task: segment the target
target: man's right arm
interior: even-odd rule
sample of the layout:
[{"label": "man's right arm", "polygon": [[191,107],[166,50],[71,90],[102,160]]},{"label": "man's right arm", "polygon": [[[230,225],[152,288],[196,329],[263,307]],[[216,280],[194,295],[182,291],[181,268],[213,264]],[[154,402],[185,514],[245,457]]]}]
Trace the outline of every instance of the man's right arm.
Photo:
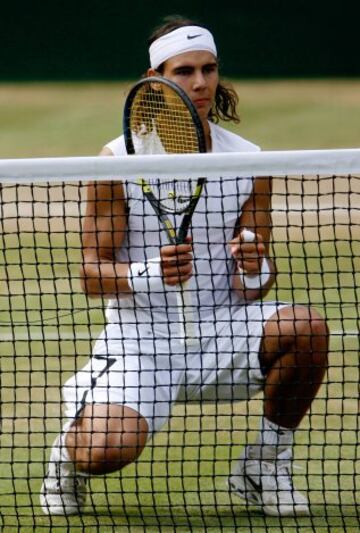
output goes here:
[{"label": "man's right arm", "polygon": [[[123,243],[127,227],[126,204],[122,182],[99,182],[90,183],[87,187],[87,194],[86,211],[82,228],[82,252],[81,281],[82,287],[85,293],[92,297],[112,297],[131,292],[128,281],[128,263],[121,263],[116,260],[116,251],[120,249]],[[108,148],[104,148],[100,155],[113,155]]]}]

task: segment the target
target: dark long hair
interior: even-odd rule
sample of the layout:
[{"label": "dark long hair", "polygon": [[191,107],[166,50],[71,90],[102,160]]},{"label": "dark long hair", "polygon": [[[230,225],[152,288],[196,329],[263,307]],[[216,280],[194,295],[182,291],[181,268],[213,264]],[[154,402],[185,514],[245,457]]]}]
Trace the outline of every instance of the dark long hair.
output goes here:
[{"label": "dark long hair", "polygon": [[[219,120],[228,121],[232,121],[236,123],[240,123],[240,118],[237,112],[237,107],[239,100],[238,96],[234,89],[227,83],[220,80],[216,92],[214,105],[209,114],[208,118],[213,122],[219,122]],[[161,37],[181,27],[197,25],[195,26],[206,27],[190,19],[184,18],[178,15],[172,15],[174,16],[165,17],[162,24],[154,29],[148,40],[148,46]],[[164,70],[164,62],[156,69],[161,75]]]}]

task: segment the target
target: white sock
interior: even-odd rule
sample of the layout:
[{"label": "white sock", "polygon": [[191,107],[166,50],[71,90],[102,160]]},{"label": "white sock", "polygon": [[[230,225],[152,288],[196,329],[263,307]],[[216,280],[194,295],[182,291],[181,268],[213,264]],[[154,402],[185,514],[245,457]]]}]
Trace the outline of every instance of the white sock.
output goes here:
[{"label": "white sock", "polygon": [[67,434],[73,423],[72,419],[71,421],[68,421],[64,424],[60,433],[58,446],[60,450],[60,455],[62,463],[63,462],[72,462],[72,461],[69,454],[66,443],[66,438]]},{"label": "white sock", "polygon": [[59,444],[58,446],[60,450],[60,455],[61,463],[71,463],[73,469],[77,476],[89,477],[88,473],[76,470],[76,467],[71,458],[66,444],[66,437],[69,430],[72,424],[72,422],[65,424],[60,434]]},{"label": "white sock", "polygon": [[262,417],[260,423],[260,428],[255,445],[249,446],[249,457],[259,459],[274,459],[284,450],[293,446],[294,438],[294,430],[280,426],[264,417]]},{"label": "white sock", "polygon": [[66,438],[67,432],[63,431],[60,435],[59,445],[60,451],[60,457],[62,462],[72,462],[66,445]]}]

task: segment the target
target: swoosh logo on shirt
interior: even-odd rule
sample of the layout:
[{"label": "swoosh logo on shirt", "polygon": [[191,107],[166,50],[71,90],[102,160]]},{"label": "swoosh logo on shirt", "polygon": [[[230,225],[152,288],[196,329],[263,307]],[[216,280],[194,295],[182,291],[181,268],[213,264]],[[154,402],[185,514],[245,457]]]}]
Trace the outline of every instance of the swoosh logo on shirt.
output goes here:
[{"label": "swoosh logo on shirt", "polygon": [[201,36],[203,34],[198,34],[194,35],[187,35],[187,39],[192,40],[190,39],[194,39]]},{"label": "swoosh logo on shirt", "polygon": [[145,269],[141,271],[139,269],[138,273],[138,276],[142,276],[148,271],[149,267],[150,266],[148,266],[147,265]]}]

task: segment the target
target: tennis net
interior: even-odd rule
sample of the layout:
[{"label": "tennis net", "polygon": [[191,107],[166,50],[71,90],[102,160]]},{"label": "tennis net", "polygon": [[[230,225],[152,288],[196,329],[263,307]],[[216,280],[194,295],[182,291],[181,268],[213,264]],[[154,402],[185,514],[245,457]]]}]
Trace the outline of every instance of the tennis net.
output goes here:
[{"label": "tennis net", "polygon": [[[71,526],[78,529],[109,527],[132,531],[147,528],[157,530],[224,530],[237,527],[271,529],[355,530],[359,522],[359,368],[360,236],[360,150],[344,150],[117,157],[0,160],[0,341],[2,434],[0,456],[0,524],[5,528],[35,527],[53,530]],[[275,260],[278,274],[272,290],[264,299],[263,306],[274,300],[314,307],[326,320],[330,334],[329,368],[322,387],[295,435],[294,460],[302,468],[293,472],[294,483],[310,500],[310,516],[287,518],[265,516],[229,493],[227,479],[244,446],[255,440],[263,407],[262,392],[247,401],[191,401],[193,392],[173,406],[171,419],[152,437],[138,461],[113,475],[91,477],[85,515],[70,517],[43,516],[38,495],[47,468],[52,442],[66,420],[60,387],[86,364],[106,323],[107,297],[89,298],[81,288],[80,270],[82,265],[81,230],[84,221],[87,182],[123,182],[129,204],[134,201],[129,192],[140,175],[144,179],[175,182],[206,176],[208,180],[200,210],[208,241],[201,243],[204,254],[218,231],[223,231],[222,247],[227,247],[223,227],[235,223],[238,215],[231,206],[245,202],[242,185],[255,177],[272,176],[272,228],[271,255]],[[132,340],[140,345],[159,316],[148,307],[146,315],[134,312],[133,328],[122,327],[122,343]],[[213,280],[212,262],[207,262],[208,292],[216,294],[227,290]],[[143,248],[156,255],[150,233],[138,231]],[[206,212],[212,193],[224,207],[216,213]],[[203,298],[194,287],[192,298],[196,318]],[[206,328],[199,331],[199,342],[206,344]],[[210,328],[217,328],[216,319],[211,318]]]}]

